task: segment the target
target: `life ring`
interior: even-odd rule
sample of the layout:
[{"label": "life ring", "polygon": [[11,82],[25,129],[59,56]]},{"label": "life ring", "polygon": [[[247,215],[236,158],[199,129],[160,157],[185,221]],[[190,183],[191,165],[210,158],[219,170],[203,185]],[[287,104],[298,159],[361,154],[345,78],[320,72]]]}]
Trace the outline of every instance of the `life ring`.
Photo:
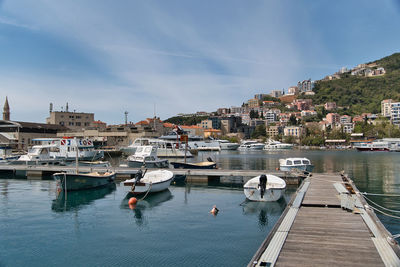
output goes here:
[{"label": "life ring", "polygon": [[92,145],[92,141],[90,140],[88,140],[88,145]]},{"label": "life ring", "polygon": [[66,144],[66,140],[61,140],[61,145],[65,145]]},{"label": "life ring", "polygon": [[83,145],[87,145],[87,141],[85,140],[83,140]]}]

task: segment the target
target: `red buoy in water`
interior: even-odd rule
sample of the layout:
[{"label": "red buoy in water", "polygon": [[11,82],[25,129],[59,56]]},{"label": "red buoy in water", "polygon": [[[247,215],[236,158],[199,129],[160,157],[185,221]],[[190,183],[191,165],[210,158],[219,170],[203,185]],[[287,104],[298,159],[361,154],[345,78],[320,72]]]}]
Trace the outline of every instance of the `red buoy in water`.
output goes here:
[{"label": "red buoy in water", "polygon": [[137,199],[135,197],[131,197],[128,202],[129,205],[135,205],[137,203]]}]

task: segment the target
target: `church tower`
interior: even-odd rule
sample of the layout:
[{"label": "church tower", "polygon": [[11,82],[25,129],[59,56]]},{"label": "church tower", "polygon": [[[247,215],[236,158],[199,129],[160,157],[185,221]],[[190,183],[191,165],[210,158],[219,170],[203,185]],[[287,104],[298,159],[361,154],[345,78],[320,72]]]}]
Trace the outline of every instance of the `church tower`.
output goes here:
[{"label": "church tower", "polygon": [[5,120],[9,121],[10,119],[10,110],[8,102],[8,98],[6,96],[6,99],[3,110],[3,120]]}]

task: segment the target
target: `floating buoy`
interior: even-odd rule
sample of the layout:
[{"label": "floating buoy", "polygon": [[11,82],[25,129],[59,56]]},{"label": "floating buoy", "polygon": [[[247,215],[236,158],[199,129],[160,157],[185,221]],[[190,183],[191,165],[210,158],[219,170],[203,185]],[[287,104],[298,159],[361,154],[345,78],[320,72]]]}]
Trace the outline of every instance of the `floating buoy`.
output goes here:
[{"label": "floating buoy", "polygon": [[218,211],[219,211],[217,207],[215,206],[217,205],[214,205],[210,212],[211,213],[214,215],[217,215]]},{"label": "floating buoy", "polygon": [[129,205],[135,205],[137,203],[137,199],[135,197],[131,197],[128,202]]},{"label": "floating buoy", "polygon": [[134,210],[136,207],[136,205],[134,204],[129,204],[129,208],[132,210]]}]

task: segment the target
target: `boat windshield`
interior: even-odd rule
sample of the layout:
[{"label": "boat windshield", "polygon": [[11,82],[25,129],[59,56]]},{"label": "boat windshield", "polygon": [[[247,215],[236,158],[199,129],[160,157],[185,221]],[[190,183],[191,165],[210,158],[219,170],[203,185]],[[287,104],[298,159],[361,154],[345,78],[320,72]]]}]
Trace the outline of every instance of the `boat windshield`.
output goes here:
[{"label": "boat windshield", "polygon": [[142,152],[143,151],[143,147],[138,147],[136,151],[137,152]]},{"label": "boat windshield", "polygon": [[296,160],[295,159],[294,164],[301,164],[301,160]]},{"label": "boat windshield", "polygon": [[29,154],[39,154],[40,150],[40,148],[33,148],[29,150]]},{"label": "boat windshield", "polygon": [[306,164],[307,165],[311,163],[307,160],[303,160],[303,162],[302,160],[303,164]]},{"label": "boat windshield", "polygon": [[146,147],[144,151],[146,153],[150,153],[152,149],[152,147]]}]

